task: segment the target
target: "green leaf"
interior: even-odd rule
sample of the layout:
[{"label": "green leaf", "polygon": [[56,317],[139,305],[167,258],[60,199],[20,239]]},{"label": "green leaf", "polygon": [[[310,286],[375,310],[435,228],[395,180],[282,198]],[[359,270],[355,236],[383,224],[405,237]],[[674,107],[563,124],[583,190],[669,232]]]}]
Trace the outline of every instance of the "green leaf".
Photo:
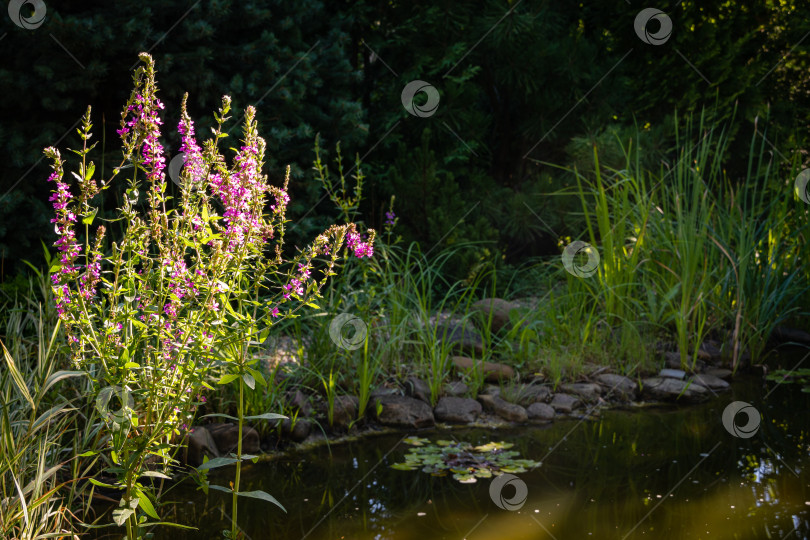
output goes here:
[{"label": "green leaf", "polygon": [[391,465],[391,468],[398,470],[408,471],[411,470],[416,470],[417,467],[409,465],[406,463],[398,463]]},{"label": "green leaf", "polygon": [[320,307],[316,304],[312,302],[306,302],[305,305],[309,307],[311,307],[315,309],[320,309]]},{"label": "green leaf", "polygon": [[147,515],[155,519],[160,519],[156,512],[154,507],[148,497],[144,494],[142,490],[136,489],[136,494],[138,498],[140,506]]},{"label": "green leaf", "polygon": [[197,467],[198,471],[211,469],[230,465],[237,462],[238,460],[234,458],[226,457],[220,457],[209,460]]},{"label": "green leaf", "polygon": [[93,456],[98,454],[98,452],[90,450],[78,455],[77,457],[88,457]]},{"label": "green leaf", "polygon": [[138,363],[134,362],[127,362],[124,366],[124,368],[129,369],[141,368],[140,367],[140,365]]},{"label": "green leaf", "polygon": [[227,384],[239,378],[239,375],[235,374],[225,374],[218,382],[218,384],[221,385]]},{"label": "green leaf", "polygon": [[157,471],[147,471],[143,473],[142,472],[141,476],[159,478],[171,480],[171,477],[161,472]]},{"label": "green leaf", "polygon": [[242,377],[245,383],[251,390],[255,390],[255,380],[253,376],[249,373],[243,373]]},{"label": "green leaf", "polygon": [[100,487],[110,488],[117,489],[121,489],[120,487],[109,484],[104,483],[99,481],[94,478],[90,477],[92,478],[89,478],[90,483]]},{"label": "green leaf", "polygon": [[289,417],[274,413],[265,413],[259,415],[245,416],[244,419],[247,420],[258,420],[260,419],[265,420],[269,420],[286,419]]},{"label": "green leaf", "polygon": [[0,343],[11,376],[20,393],[29,403],[32,409],[36,409],[36,406],[28,390],[27,384],[19,370],[18,370],[14,361],[4,344]]},{"label": "green leaf", "polygon": [[41,392],[44,395],[53,385],[62,380],[68,378],[80,376],[87,375],[87,373],[83,371],[69,371],[61,370],[54,373],[47,379]]},{"label": "green leaf", "polygon": [[124,526],[124,525],[129,517],[134,514],[134,510],[127,508],[118,508],[112,511],[113,521],[119,526]]},{"label": "green leaf", "polygon": [[415,437],[410,437],[403,440],[405,443],[410,445],[417,446],[422,446],[426,443],[430,442],[429,439],[416,437],[414,436]]},{"label": "green leaf", "polygon": [[211,413],[202,416],[199,418],[214,417],[221,417],[229,419],[234,421],[238,421],[238,418],[234,417],[233,416],[221,413]]},{"label": "green leaf", "polygon": [[260,490],[255,491],[245,492],[237,492],[237,495],[240,496],[259,499],[272,503],[276,505],[280,508],[286,513],[286,509],[280,504],[281,503],[269,494]]},{"label": "green leaf", "polygon": [[257,383],[262,386],[266,386],[266,382],[261,372],[255,369],[251,368],[247,368],[247,370],[254,378],[256,383]]},{"label": "green leaf", "polygon": [[86,225],[92,225],[93,222],[98,212],[98,208],[93,208],[92,211],[88,212],[82,219],[82,223]]}]

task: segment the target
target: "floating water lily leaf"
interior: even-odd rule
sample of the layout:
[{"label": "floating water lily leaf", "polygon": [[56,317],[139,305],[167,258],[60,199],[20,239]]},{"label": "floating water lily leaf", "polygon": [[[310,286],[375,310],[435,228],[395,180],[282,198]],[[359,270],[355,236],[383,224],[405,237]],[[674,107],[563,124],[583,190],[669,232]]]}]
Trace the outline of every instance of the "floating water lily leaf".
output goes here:
[{"label": "floating water lily leaf", "polygon": [[473,483],[477,482],[477,481],[476,477],[471,474],[458,474],[458,473],[453,475],[453,478],[457,480],[461,483]]},{"label": "floating water lily leaf", "polygon": [[529,459],[520,459],[517,451],[506,451],[514,444],[502,442],[492,442],[474,447],[470,443],[441,440],[432,445],[428,439],[412,437],[405,441],[413,446],[405,457],[405,462],[392,465],[392,468],[399,470],[414,470],[419,469],[434,476],[444,476],[451,472],[453,478],[462,483],[473,483],[478,478],[489,478],[506,473],[519,473],[541,465],[537,462]]},{"label": "floating water lily leaf", "polygon": [[474,448],[475,451],[480,452],[491,452],[497,450],[502,450],[510,448],[514,446],[512,443],[498,442],[491,442],[484,445],[478,446]]},{"label": "floating water lily leaf", "polygon": [[422,446],[425,444],[430,442],[429,439],[416,437],[410,437],[403,440],[407,444],[415,446]]}]

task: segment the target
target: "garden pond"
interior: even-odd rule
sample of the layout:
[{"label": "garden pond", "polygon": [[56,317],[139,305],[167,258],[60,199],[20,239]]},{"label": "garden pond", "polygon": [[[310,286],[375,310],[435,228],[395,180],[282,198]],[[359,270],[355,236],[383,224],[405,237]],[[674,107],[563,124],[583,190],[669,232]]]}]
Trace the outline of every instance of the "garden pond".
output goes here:
[{"label": "garden pond", "polygon": [[[810,396],[796,385],[767,383],[757,376],[737,377],[732,390],[702,405],[677,407],[650,407],[604,411],[595,419],[570,419],[545,425],[493,430],[482,428],[420,430],[417,436],[432,440],[451,439],[478,444],[496,441],[512,442],[522,458],[540,461],[540,467],[517,475],[529,492],[520,510],[501,509],[490,496],[491,478],[463,484],[449,476],[437,477],[418,470],[404,471],[393,468],[412,448],[403,439],[406,434],[387,434],[310,450],[250,465],[243,472],[243,490],[263,489],[273,494],[287,510],[286,514],[274,505],[251,499],[240,500],[240,523],[247,538],[283,540],[364,539],[385,540],[467,539],[471,540],[570,539],[700,539],[809,538],[810,532]],[[195,532],[166,527],[156,531],[155,539],[178,540],[221,537],[219,532],[229,526],[230,497],[212,490],[207,498],[189,481],[173,487],[164,500],[177,501],[162,508],[163,518],[200,528]],[[752,438],[735,437],[723,427],[722,412],[731,401],[747,401],[761,413],[761,425]],[[211,475],[212,483],[228,484],[229,471]],[[517,487],[504,486],[503,497],[514,498]]]}]

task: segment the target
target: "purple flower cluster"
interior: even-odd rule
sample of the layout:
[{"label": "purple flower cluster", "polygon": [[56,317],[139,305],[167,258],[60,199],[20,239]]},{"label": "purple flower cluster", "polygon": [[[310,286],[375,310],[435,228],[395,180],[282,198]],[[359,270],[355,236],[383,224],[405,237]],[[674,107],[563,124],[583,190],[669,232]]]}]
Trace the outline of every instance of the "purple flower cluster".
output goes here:
[{"label": "purple flower cluster", "polygon": [[195,131],[193,122],[189,119],[183,119],[178,126],[178,131],[182,137],[180,149],[184,156],[184,170],[189,171],[192,183],[199,183],[207,176],[207,170],[201,149],[197,143],[195,137]]},{"label": "purple flower cluster", "polygon": [[[310,278],[311,272],[311,266],[309,262],[305,264],[299,264],[299,274],[288,282],[284,287],[285,292],[283,296],[285,300],[289,300],[291,295],[294,294],[300,298],[304,296],[305,291],[304,287]],[[275,313],[278,314],[277,307]]]},{"label": "purple flower cluster", "polygon": [[95,294],[96,287],[100,279],[101,265],[101,244],[106,230],[104,226],[100,226],[97,231],[95,249],[92,253],[92,257],[87,266],[85,273],[80,276],[79,285],[79,295],[89,302]]},{"label": "purple flower cluster", "polygon": [[364,241],[361,235],[353,230],[350,230],[347,234],[347,244],[348,248],[353,249],[355,254],[358,258],[369,257],[373,257],[373,241]]},{"label": "purple flower cluster", "polygon": [[133,129],[138,133],[145,133],[142,150],[143,158],[143,166],[148,169],[147,177],[154,182],[155,189],[165,181],[165,159],[162,146],[158,140],[160,133],[160,127],[163,123],[158,114],[158,109],[164,109],[164,105],[153,93],[146,97],[141,94],[136,94],[134,102],[127,107],[127,114],[132,113],[134,114],[117,133],[123,138]]},{"label": "purple flower cluster", "polygon": [[53,204],[56,215],[50,222],[55,223],[55,230],[58,238],[54,245],[59,249],[61,266],[58,272],[51,275],[51,279],[55,296],[57,311],[60,317],[64,318],[68,309],[74,302],[73,294],[67,282],[76,279],[79,270],[75,262],[81,251],[81,246],[76,241],[74,226],[76,215],[69,207],[72,196],[68,185],[62,181],[63,173],[62,164],[58,150],[50,148],[46,152],[54,161],[54,172],[49,176],[48,181],[56,183],[56,188],[49,199]]},{"label": "purple flower cluster", "polygon": [[225,247],[226,253],[232,254],[247,243],[264,241],[264,236],[254,234],[264,229],[264,225],[261,215],[261,209],[264,193],[269,189],[262,180],[259,161],[259,151],[255,143],[242,146],[235,159],[236,171],[224,176],[212,175],[211,182],[215,194],[219,196],[225,209],[223,216],[227,226],[225,231],[228,241]]}]

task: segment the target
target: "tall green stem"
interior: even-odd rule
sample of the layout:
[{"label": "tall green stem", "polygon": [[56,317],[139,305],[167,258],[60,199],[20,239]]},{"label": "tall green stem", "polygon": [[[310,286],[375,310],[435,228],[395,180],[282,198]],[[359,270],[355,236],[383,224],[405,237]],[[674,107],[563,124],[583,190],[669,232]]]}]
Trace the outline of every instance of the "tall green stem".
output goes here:
[{"label": "tall green stem", "polygon": [[243,423],[244,409],[243,411],[244,384],[243,380],[240,376],[239,381],[238,426],[238,434],[236,462],[236,471],[232,497],[232,508],[231,539],[236,539],[238,505],[237,500],[240,482],[241,470],[242,441]]}]

